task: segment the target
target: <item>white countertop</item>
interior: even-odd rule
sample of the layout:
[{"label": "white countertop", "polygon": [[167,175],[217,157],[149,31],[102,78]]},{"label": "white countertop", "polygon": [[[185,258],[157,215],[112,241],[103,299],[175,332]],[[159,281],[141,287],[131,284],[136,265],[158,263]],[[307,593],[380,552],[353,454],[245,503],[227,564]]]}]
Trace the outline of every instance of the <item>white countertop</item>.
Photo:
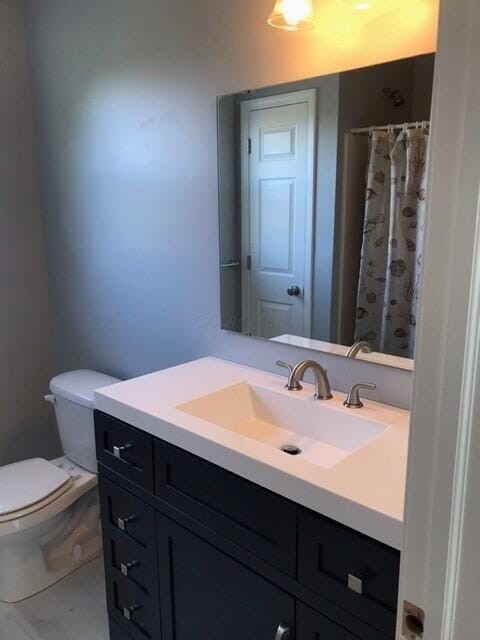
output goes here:
[{"label": "white countertop", "polygon": [[[402,549],[404,502],[410,413],[367,400],[360,414],[367,419],[388,425],[384,432],[374,440],[351,454],[332,468],[324,469],[300,457],[291,457],[262,443],[181,411],[177,406],[241,382],[261,385],[281,393],[290,393],[284,389],[285,377],[228,362],[210,357],[102,388],[95,392],[95,407],[152,435],[188,451],[317,512],[397,549]],[[334,400],[326,401],[326,406],[345,413],[353,411],[343,407],[344,394],[334,392]],[[303,391],[296,392],[296,397],[312,398],[313,386],[305,383]]]}]

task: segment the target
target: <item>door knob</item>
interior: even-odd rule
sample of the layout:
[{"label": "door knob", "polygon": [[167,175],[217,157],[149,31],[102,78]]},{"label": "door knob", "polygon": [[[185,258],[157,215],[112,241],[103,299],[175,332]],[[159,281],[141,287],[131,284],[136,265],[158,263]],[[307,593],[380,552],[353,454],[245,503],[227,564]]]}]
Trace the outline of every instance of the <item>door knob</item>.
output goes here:
[{"label": "door knob", "polygon": [[292,285],[294,286],[290,286],[287,290],[287,293],[288,295],[293,297],[297,297],[300,295],[301,291],[300,287],[296,285]]}]

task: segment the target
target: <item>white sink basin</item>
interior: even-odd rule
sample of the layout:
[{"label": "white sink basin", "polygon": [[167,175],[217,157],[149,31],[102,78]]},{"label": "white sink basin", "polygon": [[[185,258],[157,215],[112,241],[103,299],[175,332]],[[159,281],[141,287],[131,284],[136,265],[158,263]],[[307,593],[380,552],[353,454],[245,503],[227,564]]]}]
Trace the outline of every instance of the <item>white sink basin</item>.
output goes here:
[{"label": "white sink basin", "polygon": [[352,453],[375,439],[385,431],[386,425],[363,418],[360,410],[344,410],[329,405],[329,401],[319,401],[294,392],[279,392],[242,382],[175,407],[179,410],[279,450],[286,445],[293,445],[301,450],[296,459],[306,460],[325,469],[333,467]]}]

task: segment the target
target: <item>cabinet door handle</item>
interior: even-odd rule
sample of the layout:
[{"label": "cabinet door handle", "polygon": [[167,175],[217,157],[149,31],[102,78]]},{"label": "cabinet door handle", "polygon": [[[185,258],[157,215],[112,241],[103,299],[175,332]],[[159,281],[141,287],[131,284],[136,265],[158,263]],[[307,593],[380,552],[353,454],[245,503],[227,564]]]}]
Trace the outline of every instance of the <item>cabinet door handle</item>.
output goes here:
[{"label": "cabinet door handle", "polygon": [[278,628],[276,633],[275,640],[288,640],[290,637],[290,628],[282,624],[280,624]]},{"label": "cabinet door handle", "polygon": [[136,520],[136,516],[132,515],[125,518],[118,518],[117,521],[117,525],[120,530],[124,532],[126,531],[128,524]]},{"label": "cabinet door handle", "polygon": [[125,563],[121,563],[120,568],[122,574],[126,577],[128,577],[130,572],[134,567],[138,566],[139,562],[137,561],[130,561]]},{"label": "cabinet door handle", "polygon": [[360,578],[352,574],[348,574],[347,584],[349,589],[360,595],[363,595],[363,580]]},{"label": "cabinet door handle", "polygon": [[113,449],[113,453],[114,457],[120,460],[124,461],[122,456],[124,452],[133,448],[133,444],[127,443],[127,444],[119,446],[114,444]]},{"label": "cabinet door handle", "polygon": [[133,614],[141,608],[138,604],[131,605],[133,606],[123,608],[123,615],[128,621],[132,621]]}]

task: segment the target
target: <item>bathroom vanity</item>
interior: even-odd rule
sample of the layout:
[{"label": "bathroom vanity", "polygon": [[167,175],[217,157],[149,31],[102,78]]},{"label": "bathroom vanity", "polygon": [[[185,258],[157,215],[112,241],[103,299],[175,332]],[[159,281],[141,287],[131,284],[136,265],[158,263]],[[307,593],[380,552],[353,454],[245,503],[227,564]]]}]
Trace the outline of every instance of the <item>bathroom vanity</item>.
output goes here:
[{"label": "bathroom vanity", "polygon": [[[293,394],[285,390],[283,377],[208,358],[106,388],[96,393],[96,435],[111,640],[318,640],[383,640],[394,637],[396,617],[409,413],[367,401],[361,411],[343,408],[344,395],[335,393],[331,401],[313,400],[311,384]],[[292,442],[302,452],[294,457],[282,451],[282,438]],[[297,415],[299,431],[291,429]],[[317,420],[318,434],[310,431]]]}]

